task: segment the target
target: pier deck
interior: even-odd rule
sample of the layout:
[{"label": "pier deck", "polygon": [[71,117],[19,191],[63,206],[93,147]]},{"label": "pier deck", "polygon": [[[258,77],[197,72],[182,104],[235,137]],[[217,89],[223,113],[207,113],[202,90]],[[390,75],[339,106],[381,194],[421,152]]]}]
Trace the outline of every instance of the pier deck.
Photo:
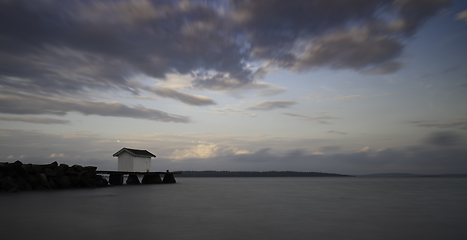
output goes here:
[{"label": "pier deck", "polygon": [[120,171],[96,171],[97,174],[122,174],[127,175],[131,174],[142,175],[148,175],[165,174],[181,174],[181,172],[138,172]]},{"label": "pier deck", "polygon": [[[129,184],[141,184],[139,183],[147,184],[168,183],[176,183],[174,176],[174,174],[181,174],[181,172],[169,172],[168,170],[165,172],[140,172],[118,171],[96,171],[96,174],[109,174],[109,183],[112,185],[123,185],[123,176],[128,175],[126,183]],[[137,175],[144,175],[144,176],[141,182],[140,181]],[[164,174],[163,180],[162,181],[159,175]]]}]

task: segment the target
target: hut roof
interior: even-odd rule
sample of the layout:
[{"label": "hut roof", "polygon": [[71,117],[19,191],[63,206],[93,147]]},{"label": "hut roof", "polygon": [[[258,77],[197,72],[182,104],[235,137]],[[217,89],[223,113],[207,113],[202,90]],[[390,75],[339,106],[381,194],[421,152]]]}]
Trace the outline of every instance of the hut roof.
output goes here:
[{"label": "hut roof", "polygon": [[123,148],[116,153],[112,155],[115,157],[116,157],[123,153],[124,152],[126,152],[133,156],[138,157],[155,157],[157,156],[153,154],[146,150],[132,149],[127,148]]}]

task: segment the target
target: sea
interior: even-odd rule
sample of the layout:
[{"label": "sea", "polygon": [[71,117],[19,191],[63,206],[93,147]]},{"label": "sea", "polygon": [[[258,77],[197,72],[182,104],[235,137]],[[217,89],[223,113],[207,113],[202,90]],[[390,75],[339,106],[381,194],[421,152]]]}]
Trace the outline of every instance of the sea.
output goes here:
[{"label": "sea", "polygon": [[244,239],[305,239],[310,240],[341,239],[376,240],[383,239],[394,240],[467,239],[467,178],[371,178],[349,177],[283,177],[259,178],[177,178],[177,184],[139,185],[127,185],[93,189],[65,190],[41,192],[0,193],[0,239],[73,239],[88,240],[93,239],[124,240],[137,239],[191,240]]}]

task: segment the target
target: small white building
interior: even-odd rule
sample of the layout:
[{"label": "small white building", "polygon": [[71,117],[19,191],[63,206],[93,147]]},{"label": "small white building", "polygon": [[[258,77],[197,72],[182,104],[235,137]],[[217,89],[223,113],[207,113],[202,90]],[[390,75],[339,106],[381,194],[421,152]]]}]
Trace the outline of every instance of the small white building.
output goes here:
[{"label": "small white building", "polygon": [[118,158],[118,171],[137,172],[149,172],[151,168],[151,158],[156,156],[146,150],[131,149],[127,148],[123,148],[117,152],[113,156]]}]

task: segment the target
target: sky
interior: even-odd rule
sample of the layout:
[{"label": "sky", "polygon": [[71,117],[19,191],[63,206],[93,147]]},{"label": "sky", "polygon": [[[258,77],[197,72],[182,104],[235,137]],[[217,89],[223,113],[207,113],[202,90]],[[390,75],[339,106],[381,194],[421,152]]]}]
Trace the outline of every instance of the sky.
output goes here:
[{"label": "sky", "polygon": [[158,156],[152,162],[152,170],[308,171],[353,174],[404,172],[422,174],[467,173],[467,1],[443,0],[230,0],[218,1],[84,0],[78,1],[38,0],[34,1],[0,0],[0,162],[47,163],[53,162],[96,166],[102,170],[117,170],[117,159],[111,156],[123,147],[147,150]]}]

